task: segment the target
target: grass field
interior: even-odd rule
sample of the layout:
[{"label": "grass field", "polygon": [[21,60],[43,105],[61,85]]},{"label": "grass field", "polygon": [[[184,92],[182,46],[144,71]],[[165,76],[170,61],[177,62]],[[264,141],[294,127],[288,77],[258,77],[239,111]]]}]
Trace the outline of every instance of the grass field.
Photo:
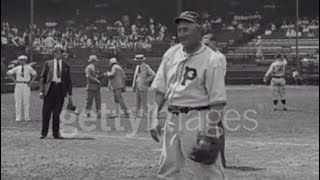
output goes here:
[{"label": "grass field", "polygon": [[[36,92],[32,92],[31,103],[31,122],[14,122],[14,105],[13,94],[1,94],[1,179],[36,179],[43,180],[47,179],[64,180],[82,179],[91,180],[157,180],[157,172],[161,146],[150,139],[147,129],[147,120],[142,119],[137,134],[129,139],[126,135],[132,133],[134,129],[128,119],[121,119],[120,124],[124,129],[118,130],[114,119],[105,119],[109,130],[104,130],[102,121],[86,122],[86,126],[95,127],[90,131],[81,130],[80,120],[83,115],[78,116],[74,122],[69,124],[78,129],[80,134],[67,140],[53,140],[50,131],[48,139],[40,140],[41,114],[42,103],[38,97]],[[292,86],[287,89],[289,111],[272,111],[272,102],[270,88],[263,86],[233,86],[228,88],[228,104],[225,112],[238,112],[241,120],[229,122],[229,126],[233,129],[226,132],[226,142],[227,174],[231,180],[319,180],[319,87],[298,87]],[[74,101],[80,111],[84,108],[86,95],[85,89],[74,89]],[[109,109],[114,107],[111,93],[104,88],[102,92],[103,101]],[[124,97],[129,108],[134,106],[134,96],[133,92],[127,92]],[[257,124],[246,120],[245,115],[249,111],[250,118],[255,119]],[[245,128],[257,125],[255,129],[249,130]],[[237,115],[230,113],[229,118]],[[191,176],[186,171],[187,177]]]}]

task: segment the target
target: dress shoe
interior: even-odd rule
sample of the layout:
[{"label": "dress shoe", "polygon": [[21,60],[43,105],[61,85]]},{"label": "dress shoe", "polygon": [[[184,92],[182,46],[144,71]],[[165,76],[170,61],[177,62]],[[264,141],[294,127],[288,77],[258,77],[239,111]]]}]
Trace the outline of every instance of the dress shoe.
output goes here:
[{"label": "dress shoe", "polygon": [[54,139],[66,139],[64,137],[60,136],[54,136]]},{"label": "dress shoe", "polygon": [[40,139],[45,139],[47,137],[45,136],[41,136]]}]

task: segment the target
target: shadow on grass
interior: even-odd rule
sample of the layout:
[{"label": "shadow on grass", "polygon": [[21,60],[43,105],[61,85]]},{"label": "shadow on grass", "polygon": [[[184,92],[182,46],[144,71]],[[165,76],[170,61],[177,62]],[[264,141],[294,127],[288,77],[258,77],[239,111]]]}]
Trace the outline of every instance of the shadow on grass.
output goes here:
[{"label": "shadow on grass", "polygon": [[68,140],[95,140],[95,138],[91,137],[65,137],[62,139],[56,139],[52,138],[52,140],[59,140],[63,141]]},{"label": "shadow on grass", "polygon": [[259,171],[266,170],[266,168],[262,168],[247,166],[227,166],[226,169],[241,171]]}]

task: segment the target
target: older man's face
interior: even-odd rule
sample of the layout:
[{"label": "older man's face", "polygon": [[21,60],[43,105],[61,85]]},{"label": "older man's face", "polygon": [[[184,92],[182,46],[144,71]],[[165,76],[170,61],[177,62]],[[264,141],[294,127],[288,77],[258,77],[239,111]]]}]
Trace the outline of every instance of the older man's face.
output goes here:
[{"label": "older man's face", "polygon": [[63,55],[62,51],[58,50],[55,50],[54,53],[54,58],[58,60],[62,59]]},{"label": "older man's face", "polygon": [[180,21],[177,26],[178,37],[180,41],[184,47],[189,47],[197,43],[201,40],[201,31],[199,25],[195,23],[187,22],[189,21],[180,20]]},{"label": "older man's face", "polygon": [[20,59],[19,62],[20,65],[25,65],[27,60],[25,59]]}]

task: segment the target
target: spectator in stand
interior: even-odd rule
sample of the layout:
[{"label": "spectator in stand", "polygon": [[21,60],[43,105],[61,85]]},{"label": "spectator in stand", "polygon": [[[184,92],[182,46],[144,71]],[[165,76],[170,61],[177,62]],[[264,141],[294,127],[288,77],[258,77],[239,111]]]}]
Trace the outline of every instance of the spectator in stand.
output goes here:
[{"label": "spectator in stand", "polygon": [[293,72],[292,76],[295,82],[295,85],[297,85],[301,84],[302,86],[303,82],[303,79],[300,75],[300,74],[296,68],[291,69],[293,70]]},{"label": "spectator in stand", "polygon": [[7,37],[5,36],[5,32],[2,32],[1,35],[1,46],[4,45],[5,46],[9,44]]},{"label": "spectator in stand", "polygon": [[266,29],[265,31],[265,35],[268,36],[272,34],[272,30],[270,29]]},{"label": "spectator in stand", "polygon": [[312,30],[308,32],[308,37],[315,37],[316,35],[315,34]]},{"label": "spectator in stand", "polygon": [[50,34],[49,34],[47,38],[45,40],[45,46],[48,48],[53,48],[56,43],[55,39],[52,37],[54,35]]},{"label": "spectator in stand", "polygon": [[286,37],[289,38],[296,37],[296,32],[293,28],[289,28],[286,33]]},{"label": "spectator in stand", "polygon": [[257,49],[256,56],[257,59],[263,60],[264,59],[262,51],[262,40],[261,36],[256,37],[258,38],[256,45]]},{"label": "spectator in stand", "polygon": [[176,36],[173,36],[171,39],[170,43],[170,47],[171,47],[177,44],[177,40]]},{"label": "spectator in stand", "polygon": [[271,29],[272,31],[276,31],[277,29],[274,23],[271,23]]}]

